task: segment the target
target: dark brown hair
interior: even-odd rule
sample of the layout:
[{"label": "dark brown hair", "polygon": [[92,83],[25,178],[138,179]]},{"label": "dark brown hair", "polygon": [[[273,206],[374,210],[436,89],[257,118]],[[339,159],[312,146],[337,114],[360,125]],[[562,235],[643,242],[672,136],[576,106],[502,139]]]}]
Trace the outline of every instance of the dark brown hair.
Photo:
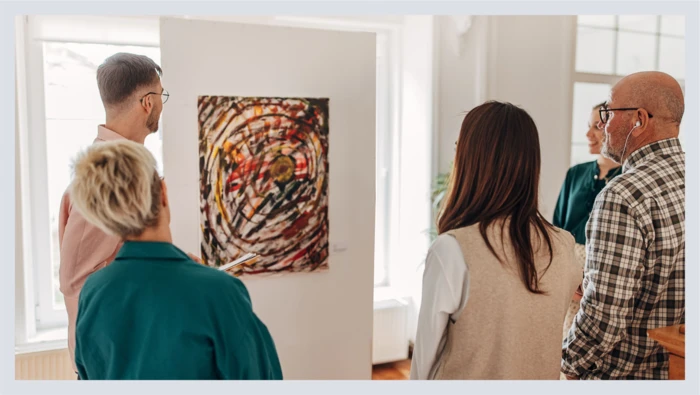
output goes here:
[{"label": "dark brown hair", "polygon": [[544,294],[539,288],[539,278],[534,261],[535,253],[531,238],[533,226],[548,246],[550,258],[546,271],[552,263],[553,251],[548,229],[555,229],[538,211],[538,192],[541,161],[538,133],[535,123],[527,112],[509,103],[489,101],[471,110],[464,119],[457,144],[456,156],[450,178],[447,195],[438,219],[438,232],[442,234],[451,230],[478,224],[481,235],[492,253],[502,262],[501,257],[497,254],[487,236],[487,229],[495,220],[510,219],[509,233],[513,249],[519,262],[522,279],[531,293]]},{"label": "dark brown hair", "polygon": [[162,68],[151,59],[146,56],[127,53],[116,53],[105,60],[97,69],[97,82],[100,95],[105,106],[113,106],[121,104],[133,94],[139,87],[152,85],[157,82],[162,75]]}]

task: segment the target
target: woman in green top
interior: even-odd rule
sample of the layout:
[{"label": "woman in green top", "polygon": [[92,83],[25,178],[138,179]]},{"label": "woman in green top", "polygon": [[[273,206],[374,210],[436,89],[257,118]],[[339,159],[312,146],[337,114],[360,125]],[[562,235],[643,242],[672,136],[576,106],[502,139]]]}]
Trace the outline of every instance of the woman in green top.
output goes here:
[{"label": "woman in green top", "polygon": [[[586,136],[589,142],[589,153],[599,156],[596,160],[571,167],[568,171],[558,199],[553,218],[553,224],[572,233],[576,241],[575,250],[576,259],[582,267],[585,263],[586,225],[593,207],[594,199],[610,180],[621,173],[621,168],[619,164],[601,155],[603,132],[598,126],[600,120],[599,109],[604,107],[605,103],[600,103],[593,108],[589,118],[588,129]],[[564,325],[564,336],[566,336],[579,307],[580,299],[580,293],[571,303]]]},{"label": "woman in green top", "polygon": [[170,208],[165,184],[155,169],[156,162],[146,148],[134,142],[123,140],[94,145],[78,158],[75,165],[71,193],[72,202],[88,221],[125,240],[113,263],[91,275],[81,290],[77,317],[75,359],[80,379],[160,379],[179,380],[252,379],[257,380],[282,379],[282,372],[274,343],[266,327],[253,312],[249,294],[241,281],[226,273],[197,263],[173,244],[169,226]]}]

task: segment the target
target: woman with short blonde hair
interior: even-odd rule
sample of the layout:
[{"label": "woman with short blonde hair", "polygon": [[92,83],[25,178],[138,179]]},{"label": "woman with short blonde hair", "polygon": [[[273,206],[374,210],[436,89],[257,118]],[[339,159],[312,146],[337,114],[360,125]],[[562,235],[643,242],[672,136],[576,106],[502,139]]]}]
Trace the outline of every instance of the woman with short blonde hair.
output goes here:
[{"label": "woman with short blonde hair", "polygon": [[[156,161],[144,146],[128,141],[108,142],[79,154],[74,167],[74,180],[70,192],[76,208],[80,210],[87,219],[107,233],[126,239],[138,237],[148,228],[156,226],[161,213],[161,201],[164,196],[164,184],[156,169]],[[169,220],[169,211],[167,217],[163,215],[162,220]]]},{"label": "woman with short blonde hair", "polygon": [[170,228],[170,209],[165,182],[158,174],[154,158],[144,146],[130,141],[121,140],[93,145],[77,157],[74,166],[74,176],[70,191],[73,203],[88,221],[108,233],[122,238],[124,242],[113,263],[89,276],[80,294],[76,333],[75,359],[80,379],[169,379],[173,380],[194,379],[283,379],[274,343],[266,327],[253,312],[249,294],[241,281],[225,273],[198,263],[172,244]]}]

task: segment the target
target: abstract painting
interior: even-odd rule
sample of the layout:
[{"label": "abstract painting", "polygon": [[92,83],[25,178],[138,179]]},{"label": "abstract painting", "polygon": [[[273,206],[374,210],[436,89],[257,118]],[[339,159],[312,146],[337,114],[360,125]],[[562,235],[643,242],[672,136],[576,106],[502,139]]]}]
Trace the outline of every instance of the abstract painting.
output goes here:
[{"label": "abstract painting", "polygon": [[248,253],[258,253],[259,257],[253,264],[237,266],[233,275],[290,272],[307,272],[328,269],[328,166],[329,99],[302,98],[200,96],[198,100],[200,188],[200,201],[203,262],[217,268]]}]

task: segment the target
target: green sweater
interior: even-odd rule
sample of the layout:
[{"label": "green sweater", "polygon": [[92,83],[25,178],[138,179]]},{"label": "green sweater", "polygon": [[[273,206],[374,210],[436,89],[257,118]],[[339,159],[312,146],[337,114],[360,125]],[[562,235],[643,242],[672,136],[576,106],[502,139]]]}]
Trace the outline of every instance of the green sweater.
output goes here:
[{"label": "green sweater", "polygon": [[194,262],[183,252],[170,243],[150,242],[126,242],[120,250],[113,263],[91,275],[80,292],[76,331],[75,359],[80,380],[96,379],[117,380],[159,379],[182,380],[251,379],[255,380],[282,379],[282,372],[274,343],[266,327],[253,312],[249,294],[241,281],[231,275]]},{"label": "green sweater", "polygon": [[[574,237],[577,244],[586,244],[586,238],[585,229],[597,195],[606,186],[607,180],[599,179],[599,168],[596,161],[592,161],[573,166],[568,171],[558,199],[553,218],[554,225],[570,232]],[[606,176],[609,180],[620,174],[621,168],[617,167],[610,170]]]}]

